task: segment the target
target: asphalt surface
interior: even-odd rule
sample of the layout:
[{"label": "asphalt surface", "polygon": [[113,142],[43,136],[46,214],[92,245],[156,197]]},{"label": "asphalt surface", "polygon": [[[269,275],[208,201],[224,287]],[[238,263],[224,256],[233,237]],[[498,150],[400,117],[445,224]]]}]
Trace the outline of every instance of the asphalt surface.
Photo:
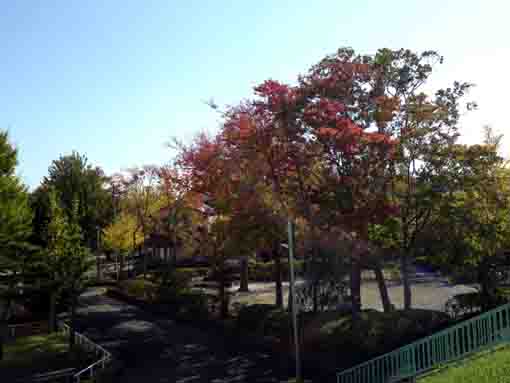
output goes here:
[{"label": "asphalt surface", "polygon": [[202,382],[222,383],[227,382],[279,382],[287,378],[278,362],[267,353],[234,349],[226,344],[219,334],[209,331],[205,331],[150,314],[134,306],[100,295],[97,290],[91,290],[80,297],[80,307],[78,311],[78,330],[108,350],[125,365],[118,380],[124,383],[145,382],[197,383]]}]

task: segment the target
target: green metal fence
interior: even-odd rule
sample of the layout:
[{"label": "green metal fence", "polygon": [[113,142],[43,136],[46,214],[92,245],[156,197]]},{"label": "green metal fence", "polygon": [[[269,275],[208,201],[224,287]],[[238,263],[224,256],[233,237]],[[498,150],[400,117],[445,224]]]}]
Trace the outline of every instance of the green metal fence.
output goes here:
[{"label": "green metal fence", "polygon": [[403,379],[419,375],[442,364],[461,358],[469,354],[506,341],[510,341],[510,304],[506,304],[425,338],[341,372],[337,373],[337,383],[380,383],[397,382]]}]

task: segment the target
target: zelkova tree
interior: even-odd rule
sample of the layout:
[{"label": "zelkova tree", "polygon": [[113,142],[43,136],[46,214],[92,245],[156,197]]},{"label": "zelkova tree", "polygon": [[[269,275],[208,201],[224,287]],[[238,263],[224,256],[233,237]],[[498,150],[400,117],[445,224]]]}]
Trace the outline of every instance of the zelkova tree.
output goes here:
[{"label": "zelkova tree", "polygon": [[[384,217],[396,215],[399,229],[398,252],[400,256],[404,287],[405,308],[411,307],[411,293],[409,275],[409,263],[415,252],[417,238],[430,220],[433,204],[441,195],[450,165],[447,155],[458,136],[458,124],[462,110],[475,108],[475,103],[460,103],[470,88],[471,84],[455,82],[450,88],[437,90],[431,97],[423,92],[435,63],[442,63],[442,58],[436,52],[428,51],[419,54],[406,50],[380,50],[373,56],[356,55],[352,49],[340,49],[336,54],[328,56],[315,65],[300,81],[300,88],[306,89],[307,99],[312,102],[312,113],[323,109],[324,115],[318,118],[312,114],[303,118],[307,124],[318,127],[318,142],[324,143],[320,136],[333,137],[326,140],[326,158],[339,173],[348,176],[350,171],[357,176],[362,168],[366,175],[356,178],[367,182],[360,188],[349,188],[348,194],[359,190],[360,194],[351,194],[352,201],[363,204],[367,194],[371,200],[364,213],[358,210],[361,224],[357,231],[361,239],[366,238],[367,226],[384,221]],[[332,131],[320,119],[329,115],[347,117],[344,121],[352,121],[354,130],[361,129],[364,137],[361,142],[371,143],[356,158],[362,165],[352,169],[349,157],[349,135]],[[340,138],[345,146],[340,156],[335,152]],[[346,190],[342,186],[336,190]]]},{"label": "zelkova tree", "polygon": [[289,161],[289,152],[292,148],[288,144],[285,130],[277,126],[269,110],[264,110],[263,104],[257,104],[253,102],[244,102],[238,106],[229,109],[224,115],[224,122],[221,133],[222,139],[231,152],[236,153],[236,165],[239,173],[242,174],[242,187],[252,192],[251,196],[256,208],[244,213],[249,215],[257,222],[260,229],[254,237],[263,248],[270,249],[275,266],[276,306],[283,307],[282,271],[281,256],[281,243],[286,241],[286,222],[294,213],[295,200],[290,187],[290,181],[293,175],[291,165]]},{"label": "zelkova tree", "polygon": [[193,247],[193,228],[201,218],[198,210],[197,202],[197,198],[191,190],[190,180],[179,173],[179,168],[174,165],[165,165],[156,169],[158,177],[158,186],[160,197],[161,209],[156,219],[156,225],[158,232],[162,233],[170,238],[171,244],[170,253],[167,260],[169,268],[176,265],[177,261],[177,251],[178,247],[187,248]]},{"label": "zelkova tree", "polygon": [[239,170],[237,153],[227,146],[221,135],[210,137],[201,133],[190,146],[181,146],[180,156],[177,162],[182,172],[191,181],[189,191],[199,196],[202,200],[202,210],[208,221],[207,226],[207,231],[209,246],[207,250],[212,257],[219,284],[220,314],[225,317],[228,313],[228,299],[225,287],[225,258],[238,253],[239,248],[233,245],[237,236],[231,234],[236,233],[238,220],[236,215],[251,204],[253,194],[248,187],[243,189]]},{"label": "zelkova tree", "polygon": [[418,242],[422,233],[431,220],[434,207],[444,197],[444,191],[448,189],[448,174],[452,171],[449,153],[452,151],[458,136],[458,123],[463,110],[475,107],[475,103],[461,102],[472,85],[467,83],[454,82],[452,86],[429,95],[423,92],[435,65],[442,63],[443,58],[433,51],[426,51],[420,54],[404,49],[394,51],[382,48],[374,56],[366,59],[371,68],[366,90],[361,91],[356,98],[363,107],[355,117],[358,121],[366,126],[375,126],[378,132],[382,132],[394,139],[397,144],[393,158],[389,163],[393,177],[387,190],[393,203],[398,207],[396,225],[390,226],[397,229],[396,249],[400,258],[404,292],[404,308],[409,309],[412,303],[409,270],[410,263],[416,256]]},{"label": "zelkova tree", "polygon": [[[366,241],[369,221],[380,219],[392,212],[386,197],[385,187],[389,179],[389,160],[393,156],[395,143],[383,133],[369,132],[353,120],[348,105],[332,97],[342,93],[347,94],[350,86],[367,71],[368,65],[344,63],[331,68],[331,72],[319,79],[311,75],[308,79],[303,78],[298,86],[290,87],[271,80],[257,87],[255,91],[258,98],[250,104],[241,105],[225,124],[229,137],[234,137],[237,129],[237,146],[242,156],[257,164],[260,179],[264,180],[270,185],[285,216],[304,217],[312,238],[318,238],[321,231],[335,227],[342,227],[354,241]],[[352,289],[355,303],[354,312],[359,312],[360,260],[353,257]]]}]

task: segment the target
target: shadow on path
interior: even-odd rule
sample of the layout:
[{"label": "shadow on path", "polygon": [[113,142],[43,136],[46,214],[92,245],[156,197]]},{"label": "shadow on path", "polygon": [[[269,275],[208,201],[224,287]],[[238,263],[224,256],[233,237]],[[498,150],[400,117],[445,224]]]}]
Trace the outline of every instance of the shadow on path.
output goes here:
[{"label": "shadow on path", "polygon": [[144,312],[136,307],[100,295],[86,294],[80,301],[77,324],[78,330],[106,348],[125,364],[123,375],[118,379],[124,383],[139,382],[199,383],[204,382],[222,383],[227,382],[278,382],[289,378],[277,362],[268,354],[260,352],[229,349],[222,338],[212,331],[205,331]]}]

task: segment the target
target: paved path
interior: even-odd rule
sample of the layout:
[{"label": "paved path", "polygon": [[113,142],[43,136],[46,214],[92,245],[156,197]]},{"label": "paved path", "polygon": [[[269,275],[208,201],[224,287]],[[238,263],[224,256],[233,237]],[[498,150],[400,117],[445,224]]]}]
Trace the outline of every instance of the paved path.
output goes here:
[{"label": "paved path", "polygon": [[[448,283],[447,279],[433,274],[429,275],[424,275],[420,278],[415,278],[411,284],[412,293],[413,307],[418,308],[432,310],[443,311],[446,303],[449,299],[458,294],[478,291],[474,287],[460,284],[456,285]],[[250,293],[237,293],[238,285],[234,285],[231,289],[234,293],[232,298],[232,302],[238,302],[244,304],[263,303],[274,304],[275,298],[275,290],[274,283],[249,283]],[[361,289],[363,309],[372,309],[383,310],[378,286],[375,281],[363,281]],[[388,292],[392,303],[399,309],[403,308],[403,287],[401,283],[387,281]],[[285,283],[283,288],[284,294],[284,302],[287,303],[288,287],[288,283]]]},{"label": "paved path", "polygon": [[80,297],[81,306],[78,312],[78,327],[80,331],[112,352],[114,356],[124,362],[126,367],[120,380],[124,383],[141,382],[197,383],[206,382],[218,383],[229,382],[278,382],[275,363],[268,354],[257,352],[238,352],[227,349],[219,335],[203,331],[149,314],[133,306],[102,296],[91,290]]}]

